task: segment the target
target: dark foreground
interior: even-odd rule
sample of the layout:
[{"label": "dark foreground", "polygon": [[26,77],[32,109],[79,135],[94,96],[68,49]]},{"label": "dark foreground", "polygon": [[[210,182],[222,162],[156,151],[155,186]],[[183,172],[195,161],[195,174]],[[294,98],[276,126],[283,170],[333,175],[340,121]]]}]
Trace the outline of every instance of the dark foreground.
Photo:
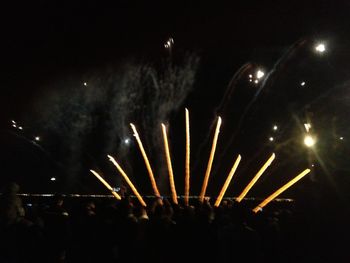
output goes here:
[{"label": "dark foreground", "polygon": [[[193,199],[191,206],[175,205],[165,200],[162,205],[160,200],[147,200],[147,209],[140,207],[136,199],[126,198],[119,202],[114,199],[66,199],[58,197],[52,199],[38,200],[23,200],[26,215],[19,215],[14,218],[6,217],[2,209],[0,231],[1,245],[0,262],[172,262],[350,262],[348,251],[349,241],[349,218],[345,202],[336,207],[334,202],[320,204],[296,202],[290,203],[273,203],[265,210],[257,214],[251,213],[251,203],[238,204],[228,200],[223,201],[219,208],[215,208],[208,202],[201,204]],[[2,207],[6,201],[2,197]]]}]

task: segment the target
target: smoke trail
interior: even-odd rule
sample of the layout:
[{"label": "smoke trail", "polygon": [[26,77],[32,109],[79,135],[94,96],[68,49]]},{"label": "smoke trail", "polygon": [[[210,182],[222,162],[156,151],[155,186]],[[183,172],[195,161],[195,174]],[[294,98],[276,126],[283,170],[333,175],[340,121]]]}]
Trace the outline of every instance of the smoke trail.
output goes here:
[{"label": "smoke trail", "polygon": [[151,138],[151,155],[155,157],[157,170],[160,179],[158,183],[162,191],[167,179],[167,169],[164,162],[163,145],[162,138],[160,135],[160,122],[167,122],[171,114],[178,110],[180,106],[182,106],[189,92],[192,88],[195,80],[195,76],[198,63],[198,58],[195,56],[189,56],[182,67],[176,66],[169,64],[164,71],[158,71],[154,68],[148,68],[145,81],[147,83],[145,86],[145,97],[150,99],[147,102],[142,115],[143,127],[150,127],[147,130],[148,138]]},{"label": "smoke trail", "polygon": [[[87,165],[98,164],[98,156],[104,156],[108,153],[115,153],[126,168],[133,169],[127,165],[128,147],[123,143],[124,139],[131,136],[129,124],[133,120],[141,129],[141,134],[147,145],[147,150],[154,152],[157,160],[158,175],[167,174],[160,171],[166,171],[164,161],[161,157],[163,152],[160,133],[160,123],[168,121],[170,115],[176,111],[183,103],[194,83],[196,70],[199,61],[195,55],[190,55],[179,65],[168,64],[165,68],[158,69],[154,66],[145,64],[139,64],[131,62],[125,63],[116,70],[95,74],[86,79],[86,85],[81,82],[69,80],[65,81],[64,90],[59,84],[59,89],[43,99],[37,118],[40,126],[56,140],[58,145],[54,150],[57,156],[68,169],[70,176],[66,181],[67,189],[77,186],[79,175]],[[112,180],[119,180],[119,176],[114,179]]]}]

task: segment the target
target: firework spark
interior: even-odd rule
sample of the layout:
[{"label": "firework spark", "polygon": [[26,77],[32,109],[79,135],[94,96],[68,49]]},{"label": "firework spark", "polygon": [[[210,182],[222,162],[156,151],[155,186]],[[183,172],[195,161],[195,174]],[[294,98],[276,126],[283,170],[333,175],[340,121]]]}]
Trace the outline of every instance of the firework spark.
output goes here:
[{"label": "firework spark", "polygon": [[214,137],[213,140],[212,146],[209,159],[208,162],[207,168],[200,195],[200,201],[203,202],[207,187],[211,170],[214,157],[217,143],[218,137],[220,130],[221,122],[221,117],[218,117],[218,119]]},{"label": "firework spark", "polygon": [[133,131],[138,144],[142,155],[147,169],[148,171],[152,186],[155,196],[160,197],[160,194],[155,180],[154,176],[149,160],[145,151],[141,140],[134,124],[130,123],[130,125]]},{"label": "firework spark", "polygon": [[185,205],[188,205],[189,203],[189,197],[188,199],[190,188],[190,131],[189,116],[189,112],[187,108],[185,110],[186,131],[186,147],[185,166]]},{"label": "firework spark", "polygon": [[238,155],[238,156],[226,180],[214,205],[214,206],[218,207],[219,206],[224,195],[229,185],[236,170],[241,160],[241,155]]},{"label": "firework spark", "polygon": [[112,162],[123,177],[141,204],[141,205],[145,207],[147,206],[143,199],[139,193],[136,188],[127,175],[121,167],[117,162],[112,156],[108,155],[109,160]]},{"label": "firework spark", "polygon": [[242,200],[253,186],[257,181],[260,177],[271,164],[275,158],[275,154],[273,153],[271,156],[261,168],[251,181],[249,183],[240,195],[238,196],[237,201],[237,202],[241,202]]},{"label": "firework spark", "polygon": [[172,165],[170,153],[167,136],[166,126],[162,123],[161,126],[162,126],[162,130],[164,143],[166,157],[168,169],[169,179],[170,186],[172,195],[172,199],[175,204],[178,204],[177,195],[174,180],[173,170]]},{"label": "firework spark", "polygon": [[117,200],[121,200],[121,198],[118,193],[116,193],[110,185],[95,171],[94,170],[90,170],[91,173],[99,180],[100,180],[101,183],[104,184],[107,189],[114,195]]},{"label": "firework spark", "polygon": [[312,170],[308,169],[305,169],[305,170],[280,188],[268,197],[256,207],[253,210],[253,212],[257,213],[259,211],[279,195],[286,190],[291,186],[301,179]]}]

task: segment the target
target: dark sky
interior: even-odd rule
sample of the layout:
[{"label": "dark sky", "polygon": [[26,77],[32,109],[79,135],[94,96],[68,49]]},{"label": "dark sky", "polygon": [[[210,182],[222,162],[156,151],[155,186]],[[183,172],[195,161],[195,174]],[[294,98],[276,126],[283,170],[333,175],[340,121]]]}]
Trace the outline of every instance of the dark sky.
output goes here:
[{"label": "dark sky", "polygon": [[[125,61],[132,59],[149,63],[160,63],[169,55],[163,46],[168,37],[174,37],[173,59],[180,59],[190,52],[196,52],[201,60],[195,86],[186,103],[191,106],[198,121],[194,130],[199,133],[210,126],[215,116],[214,108],[221,102],[231,77],[242,65],[248,62],[265,67],[268,72],[287,51],[289,47],[301,40],[297,56],[292,52],[287,62],[277,69],[280,71],[262,95],[247,116],[248,120],[241,125],[223,126],[223,140],[228,140],[237,129],[236,140],[227,151],[235,154],[239,152],[248,155],[251,162],[259,160],[257,164],[246,163],[247,178],[263,163],[274,149],[265,146],[265,139],[269,137],[268,130],[274,120],[260,117],[270,115],[281,122],[286,113],[292,121],[294,115],[302,125],[309,114],[327,116],[332,120],[346,113],[343,108],[335,109],[331,118],[329,111],[336,100],[333,94],[345,97],[344,88],[327,93],[328,89],[344,85],[350,76],[346,71],[350,56],[348,51],[350,23],[349,15],[350,5],[347,1],[277,1],[230,1],[226,3],[187,3],[190,1],[159,2],[116,1],[112,4],[99,1],[37,1],[33,2],[3,4],[0,17],[1,47],[1,105],[0,118],[5,149],[12,149],[11,157],[3,158],[14,161],[18,148],[22,155],[31,155],[32,148],[23,150],[22,141],[9,134],[10,119],[15,119],[25,123],[30,119],[37,102],[44,99],[47,94],[61,89],[57,84],[68,78],[83,80],[84,76],[109,68],[117,67]],[[239,122],[238,114],[243,114],[255,91],[246,93],[238,90],[229,110],[222,112],[224,119]],[[334,50],[324,57],[326,62],[320,65],[321,58],[310,58],[312,46],[319,40],[325,40]],[[218,181],[222,182],[234,157],[230,155],[215,168],[220,175]],[[304,78],[308,79],[314,89],[305,93],[296,92],[293,85]],[[281,137],[293,137],[294,125],[287,121]],[[33,174],[36,168],[35,163],[40,163],[44,157],[39,156],[27,173]],[[293,150],[289,148],[280,154],[286,159]],[[290,178],[297,170],[290,165],[290,173],[286,177]],[[310,103],[315,94],[321,96],[314,104]],[[261,189],[273,189],[276,184],[272,183]],[[248,179],[242,179],[238,184],[241,188]],[[329,166],[336,166],[334,159],[330,158]],[[319,128],[326,123],[319,117]],[[203,157],[207,155],[209,144],[204,149]],[[332,136],[345,136],[333,131]],[[182,116],[173,118],[175,123],[180,120]],[[204,140],[206,131],[198,137]],[[40,127],[34,127],[35,132],[40,132]],[[201,174],[205,172],[200,169],[194,172]],[[237,105],[237,111],[232,110],[233,105]],[[335,127],[344,127],[344,122]],[[45,167],[42,173],[50,169]],[[302,114],[297,110],[303,108]],[[322,168],[319,172],[326,174]],[[342,164],[346,161],[341,157]],[[217,150],[223,151],[223,146]]]}]

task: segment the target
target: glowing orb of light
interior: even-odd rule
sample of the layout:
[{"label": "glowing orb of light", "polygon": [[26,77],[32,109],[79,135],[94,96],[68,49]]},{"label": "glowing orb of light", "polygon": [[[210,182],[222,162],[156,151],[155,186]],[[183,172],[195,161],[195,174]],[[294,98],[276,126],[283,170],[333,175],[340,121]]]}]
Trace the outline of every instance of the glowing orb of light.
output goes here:
[{"label": "glowing orb of light", "polygon": [[50,180],[52,181],[56,181],[56,178],[55,177],[51,177]]},{"label": "glowing orb of light", "polygon": [[263,71],[259,70],[258,70],[256,74],[256,76],[258,79],[262,78],[265,74]]},{"label": "glowing orb of light", "polygon": [[306,83],[303,81],[303,83],[302,81],[300,85],[302,86],[305,86]]},{"label": "glowing orb of light", "polygon": [[274,141],[274,138],[273,137],[269,137],[269,141],[272,141],[270,142]]},{"label": "glowing orb of light", "polygon": [[320,53],[321,53],[325,52],[326,48],[324,44],[322,43],[320,43],[315,46],[315,50]]},{"label": "glowing orb of light", "polygon": [[124,138],[124,142],[126,145],[130,144],[130,140],[131,139],[127,138],[125,140]]},{"label": "glowing orb of light", "polygon": [[278,126],[276,125],[274,125],[273,128],[273,130],[276,130],[274,131],[278,130]]},{"label": "glowing orb of light", "polygon": [[311,147],[315,145],[316,142],[314,138],[310,135],[306,135],[304,139],[304,143],[307,147]]},{"label": "glowing orb of light", "polygon": [[34,141],[40,141],[40,137],[38,136],[37,135],[34,139],[36,140]]}]

